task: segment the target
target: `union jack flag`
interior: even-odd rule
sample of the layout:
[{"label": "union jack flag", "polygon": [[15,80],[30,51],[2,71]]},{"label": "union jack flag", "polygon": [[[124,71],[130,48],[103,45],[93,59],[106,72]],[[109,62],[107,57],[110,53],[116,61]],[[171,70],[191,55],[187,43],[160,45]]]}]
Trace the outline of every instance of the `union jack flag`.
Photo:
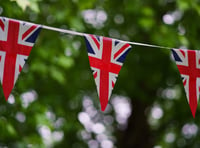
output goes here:
[{"label": "union jack flag", "polygon": [[199,98],[200,86],[200,51],[194,50],[188,50],[176,49],[172,49],[172,54],[182,78],[182,80],[186,94],[190,107],[193,117],[195,117],[195,115],[197,107],[197,103]]},{"label": "union jack flag", "polygon": [[93,72],[93,77],[94,77],[97,88],[98,93],[101,105],[101,110],[104,111],[107,105],[113,89],[117,79],[118,74],[120,71],[127,54],[130,51],[131,47],[129,44],[115,40],[110,38],[98,36],[90,35],[86,35],[85,37],[88,54],[90,65]]},{"label": "union jack flag", "polygon": [[0,80],[2,84],[4,95],[7,101],[9,94],[10,94],[23,67],[28,57],[37,37],[40,31],[41,27],[37,25],[20,21],[15,20],[2,17],[0,17]]}]

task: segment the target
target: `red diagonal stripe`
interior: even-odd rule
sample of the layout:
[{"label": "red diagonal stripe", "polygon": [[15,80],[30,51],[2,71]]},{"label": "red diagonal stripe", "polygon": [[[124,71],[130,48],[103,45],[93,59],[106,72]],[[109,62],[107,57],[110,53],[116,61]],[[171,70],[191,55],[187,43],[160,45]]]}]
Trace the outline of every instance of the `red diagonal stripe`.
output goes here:
[{"label": "red diagonal stripe", "polygon": [[95,80],[97,76],[97,72],[96,71],[93,75],[93,76]]},{"label": "red diagonal stripe", "polygon": [[38,27],[35,25],[31,26],[22,36],[22,41],[26,36],[27,38],[27,34],[28,35],[36,28]]},{"label": "red diagonal stripe", "polygon": [[124,50],[130,46],[129,44],[125,44],[125,45],[121,47],[121,49],[117,51],[114,55],[114,59],[120,55]]},{"label": "red diagonal stripe", "polygon": [[182,50],[180,50],[180,51],[185,58],[185,52]]},{"label": "red diagonal stripe", "polygon": [[0,28],[2,28],[3,32],[5,27],[5,26],[2,20],[0,20]]},{"label": "red diagonal stripe", "polygon": [[21,72],[23,68],[20,64],[19,67],[19,72]]},{"label": "red diagonal stripe", "polygon": [[115,84],[112,80],[112,86],[114,89]]},{"label": "red diagonal stripe", "polygon": [[183,82],[184,87],[185,86],[187,81],[185,79]]},{"label": "red diagonal stripe", "polygon": [[92,38],[96,45],[98,49],[99,51],[100,49],[100,43],[99,42],[94,35],[90,35],[91,39]]}]

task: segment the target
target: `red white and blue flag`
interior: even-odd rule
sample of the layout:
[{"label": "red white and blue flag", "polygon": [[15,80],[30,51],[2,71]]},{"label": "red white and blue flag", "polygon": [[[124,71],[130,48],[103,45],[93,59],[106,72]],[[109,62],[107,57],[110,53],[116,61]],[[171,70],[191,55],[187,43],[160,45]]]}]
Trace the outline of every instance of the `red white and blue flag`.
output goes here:
[{"label": "red white and blue flag", "polygon": [[98,93],[101,105],[101,110],[104,111],[107,105],[118,76],[124,61],[127,55],[131,48],[129,44],[105,37],[92,35],[85,35],[86,44],[87,48],[90,65],[93,72],[93,77],[94,77],[97,88]]},{"label": "red white and blue flag", "polygon": [[195,117],[195,115],[197,107],[197,103],[199,98],[200,86],[200,51],[194,50],[188,50],[176,49],[172,49],[172,54],[182,78],[182,80],[185,90],[188,102],[189,102],[190,107],[193,117]]},{"label": "red white and blue flag", "polygon": [[29,55],[42,26],[15,20],[6,18],[0,17],[0,79],[2,84],[4,95],[6,99],[7,100],[21,71]]}]

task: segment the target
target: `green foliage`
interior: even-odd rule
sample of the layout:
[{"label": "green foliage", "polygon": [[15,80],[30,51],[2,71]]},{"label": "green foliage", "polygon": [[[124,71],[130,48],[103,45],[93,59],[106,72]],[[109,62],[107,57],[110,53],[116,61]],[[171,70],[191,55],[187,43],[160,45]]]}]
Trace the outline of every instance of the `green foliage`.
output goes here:
[{"label": "green foliage", "polygon": [[[68,35],[43,29],[16,84],[7,103],[4,99],[2,89],[0,95],[0,147],[68,147],[72,148],[97,147],[154,147],[199,147],[199,111],[197,111],[195,120],[193,119],[185,95],[180,77],[175,64],[171,61],[169,50],[144,47],[133,45],[133,49],[128,56],[121,71],[108,107],[104,113],[100,111],[99,101],[97,95],[94,81],[89,66],[85,44],[82,37]],[[115,0],[111,1],[105,0],[71,0],[0,0],[0,15],[3,16],[32,22],[37,24],[41,24],[88,33],[100,35],[132,41],[147,43],[178,48],[184,46],[190,49],[200,49],[199,34],[200,25],[198,22],[200,15],[199,1],[185,0],[176,1],[172,0],[145,0]],[[131,112],[126,112],[127,107]],[[122,108],[123,102],[126,106]]]}]

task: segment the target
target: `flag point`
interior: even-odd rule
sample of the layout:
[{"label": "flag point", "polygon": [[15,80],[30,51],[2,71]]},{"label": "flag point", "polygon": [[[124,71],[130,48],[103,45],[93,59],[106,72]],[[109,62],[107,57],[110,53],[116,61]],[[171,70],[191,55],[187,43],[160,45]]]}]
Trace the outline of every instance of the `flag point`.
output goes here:
[{"label": "flag point", "polygon": [[192,107],[190,106],[193,117],[194,118],[195,118],[196,108],[197,110],[197,105]]},{"label": "flag point", "polygon": [[6,102],[8,100],[10,93],[5,93],[4,91],[4,95]]},{"label": "flag point", "polygon": [[107,107],[107,103],[101,103],[101,111],[105,111],[106,107]]},{"label": "flag point", "polygon": [[193,118],[195,118],[195,112],[197,111],[192,111]]}]

